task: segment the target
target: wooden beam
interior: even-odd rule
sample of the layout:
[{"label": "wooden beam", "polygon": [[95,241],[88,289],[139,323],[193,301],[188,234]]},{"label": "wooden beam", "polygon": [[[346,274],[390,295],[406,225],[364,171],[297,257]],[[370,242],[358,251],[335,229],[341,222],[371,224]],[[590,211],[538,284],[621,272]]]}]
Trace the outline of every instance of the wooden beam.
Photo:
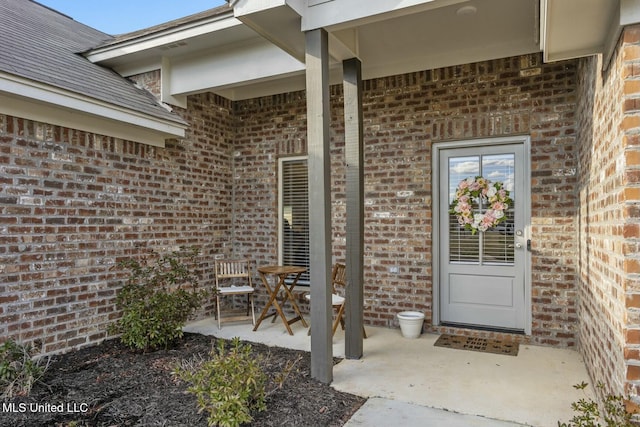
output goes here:
[{"label": "wooden beam", "polygon": [[323,28],[306,33],[305,61],[306,69],[307,124],[308,152],[309,202],[309,230],[311,317],[311,377],[325,383],[330,383],[333,379],[331,280],[331,244],[330,153],[329,123],[330,119],[328,34]]},{"label": "wooden beam", "polygon": [[361,63],[359,59],[354,58],[343,61],[343,79],[345,135],[346,181],[346,276],[347,280],[346,311],[345,356],[349,359],[360,359],[363,354],[363,276],[364,242],[364,179],[362,85]]}]

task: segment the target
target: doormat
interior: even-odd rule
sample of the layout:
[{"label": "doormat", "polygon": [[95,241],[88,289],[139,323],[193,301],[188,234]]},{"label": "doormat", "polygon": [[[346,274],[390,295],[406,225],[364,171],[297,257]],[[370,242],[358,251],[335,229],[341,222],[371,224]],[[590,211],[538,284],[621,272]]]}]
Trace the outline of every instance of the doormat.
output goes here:
[{"label": "doormat", "polygon": [[434,345],[436,346],[455,349],[476,351],[488,353],[508,355],[513,356],[517,356],[519,349],[519,343],[515,342],[505,342],[474,337],[458,336],[446,334],[442,334],[437,340]]}]

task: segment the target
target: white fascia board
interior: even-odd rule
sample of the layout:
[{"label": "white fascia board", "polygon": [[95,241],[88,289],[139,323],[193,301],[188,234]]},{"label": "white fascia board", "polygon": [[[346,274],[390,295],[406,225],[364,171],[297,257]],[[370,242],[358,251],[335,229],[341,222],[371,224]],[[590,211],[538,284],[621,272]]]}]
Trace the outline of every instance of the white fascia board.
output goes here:
[{"label": "white fascia board", "polygon": [[230,100],[237,101],[275,95],[285,93],[300,91],[305,89],[305,72],[301,71],[296,73],[284,76],[281,76],[277,79],[265,81],[261,81],[254,83],[247,83],[240,85],[225,87],[219,87],[212,89],[213,92]]},{"label": "white fascia board", "polygon": [[196,54],[172,60],[172,69],[169,87],[173,96],[196,93],[221,87],[233,86],[238,84],[272,79],[300,71],[305,70],[305,65],[276,46],[263,39],[256,39],[249,43],[231,46],[224,50],[216,50],[214,54]]},{"label": "white fascia board", "polygon": [[555,52],[548,51],[544,51],[543,55],[543,59],[545,63],[550,63],[569,60],[582,58],[595,55],[602,53],[604,48],[601,46],[596,46],[596,47],[581,49],[574,49],[567,51],[559,51]]},{"label": "white fascia board", "polygon": [[302,16],[302,32],[322,28],[327,28],[334,30],[350,27],[356,23],[369,23],[417,12],[468,2],[471,0],[405,0],[401,1],[395,0],[318,0],[309,2],[307,8]]},{"label": "white fascia board", "polygon": [[[305,13],[307,6],[311,4],[313,0],[286,0],[287,5],[297,13],[301,16]],[[317,1],[333,1],[331,0],[314,0]]]},{"label": "white fascia board", "polygon": [[[544,62],[550,62],[573,59],[603,53],[605,58],[605,68],[608,61],[606,59],[614,49],[623,25],[623,15],[630,16],[638,15],[633,10],[638,8],[638,0],[541,0],[540,21],[540,47],[543,52]],[[623,13],[626,4],[629,12]]]},{"label": "white fascia board", "polygon": [[607,69],[613,56],[619,39],[624,27],[630,25],[634,25],[640,23],[640,0],[620,0],[620,7],[616,11],[613,22],[608,33],[604,44],[603,53],[603,68]]},{"label": "white fascia board", "polygon": [[233,12],[231,11],[222,15],[217,15],[206,20],[200,21],[161,31],[100,48],[94,49],[86,53],[85,56],[88,60],[94,63],[98,63],[134,53],[145,51],[179,42],[188,39],[230,28],[243,25],[239,20],[233,17]]},{"label": "white fascia board", "polygon": [[521,43],[516,40],[505,39],[503,43],[476,47],[453,51],[442,50],[436,53],[406,57],[401,61],[383,61],[375,63],[369,63],[366,69],[363,69],[362,75],[363,81],[393,75],[399,75],[410,72],[416,72],[466,64],[495,59],[518,56],[526,54],[539,53],[537,45]]},{"label": "white fascia board", "polygon": [[270,9],[280,7],[286,5],[287,2],[284,0],[232,0],[228,3],[233,7],[234,16],[238,17],[264,11]]},{"label": "white fascia board", "polygon": [[0,112],[7,114],[86,131],[163,147],[165,138],[184,137],[187,125],[153,117],[128,109],[103,102],[56,88],[2,73],[0,73]]},{"label": "white fascia board", "polygon": [[37,101],[6,95],[0,92],[0,114],[5,114],[11,116],[88,132],[159,147],[165,147],[165,139],[175,137],[134,126],[93,116],[80,111],[75,111],[53,105],[41,103]]},{"label": "white fascia board", "polygon": [[621,26],[631,25],[635,24],[640,23],[640,0],[620,0],[620,18],[619,16]]},{"label": "white fascia board", "polygon": [[540,50],[544,52],[546,44],[547,33],[548,17],[548,10],[549,6],[548,4],[548,0],[540,0],[540,5],[539,26],[540,30],[539,39],[539,44]]}]

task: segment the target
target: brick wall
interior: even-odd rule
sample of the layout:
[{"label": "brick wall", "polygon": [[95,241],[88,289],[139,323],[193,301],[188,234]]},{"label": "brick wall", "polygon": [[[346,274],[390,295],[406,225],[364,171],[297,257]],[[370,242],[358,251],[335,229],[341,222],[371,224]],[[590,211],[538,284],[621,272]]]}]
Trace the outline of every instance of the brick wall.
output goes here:
[{"label": "brick wall", "polygon": [[[626,392],[634,396],[635,410],[640,410],[640,205],[640,25],[625,28],[622,40],[620,78],[623,83],[621,116],[618,109],[615,110],[617,114],[612,114],[612,120],[620,119],[622,134],[621,140],[623,152],[619,161],[622,165],[624,189],[621,193],[614,193],[613,203],[621,199],[625,202],[621,212],[623,226],[621,231],[625,241],[620,247],[624,258],[621,263],[624,274],[622,282],[623,287],[619,301],[621,317],[625,322],[623,331],[624,343],[624,356],[626,363]],[[614,315],[619,313],[615,310]]]},{"label": "brick wall", "polygon": [[161,99],[161,72],[159,69],[136,75],[134,75],[127,78],[132,81],[139,86],[146,90],[158,99]]},{"label": "brick wall", "polygon": [[165,148],[158,148],[7,116],[0,115],[0,259],[0,336],[27,342],[40,341],[46,353],[66,350],[100,341],[106,336],[105,327],[117,314],[113,303],[116,291],[123,279],[115,266],[123,257],[135,256],[152,249],[165,253],[182,245],[198,245],[202,251],[200,273],[207,285],[214,253],[229,253],[232,220],[230,152],[230,102],[207,94],[190,97],[188,111],[183,113],[193,125],[185,139],[168,141]]},{"label": "brick wall", "polygon": [[580,202],[580,323],[581,349],[593,380],[606,384],[605,392],[617,394],[629,393],[638,400],[640,381],[640,261],[640,138],[640,109],[637,101],[640,97],[640,71],[640,25],[625,30],[614,55],[604,72],[602,58],[589,58],[580,62],[580,98],[584,100],[579,108],[580,172],[579,192]]},{"label": "brick wall", "polygon": [[273,264],[277,262],[277,162],[279,157],[306,154],[306,107],[304,93],[296,92],[234,103],[233,187],[234,186],[235,213],[234,253],[239,257],[247,256],[255,259],[258,264]]},{"label": "brick wall", "polygon": [[[424,311],[430,323],[432,306],[431,143],[470,138],[528,134],[532,137],[533,342],[571,347],[576,345],[576,199],[574,191],[576,180],[576,63],[542,64],[539,56],[532,55],[364,81],[365,201],[365,322],[381,326],[396,326],[395,313],[404,310]],[[238,102],[234,107],[236,126],[234,169],[241,172],[234,176],[237,217],[236,239],[239,250],[254,254],[265,262],[276,262],[277,157],[306,153],[305,101],[303,92]],[[344,260],[345,242],[345,215],[344,148],[341,86],[331,87],[332,209],[335,260]]]},{"label": "brick wall", "polygon": [[[250,256],[259,264],[277,261],[277,158],[306,153],[306,105],[303,91],[233,103],[208,93],[189,97],[184,116],[192,125],[185,139],[169,141],[166,148],[156,148],[9,117],[0,118],[2,183],[0,228],[7,238],[0,242],[0,272],[0,333],[25,341],[42,339],[48,352],[89,344],[105,337],[105,325],[117,314],[112,303],[121,279],[113,268],[119,259],[153,248],[162,251],[193,243],[202,249],[201,272],[205,286],[211,280],[211,263],[215,255]],[[533,240],[533,343],[573,347],[576,343],[576,167],[576,63],[542,64],[539,56],[532,55],[364,81],[365,179],[365,322],[381,326],[397,326],[395,313],[406,309],[424,311],[430,324],[432,307],[431,145],[436,142],[469,138],[529,134],[532,140]],[[345,199],[342,88],[331,87],[332,207],[335,261],[345,259]],[[136,76],[135,81],[152,89],[157,76]]]}]

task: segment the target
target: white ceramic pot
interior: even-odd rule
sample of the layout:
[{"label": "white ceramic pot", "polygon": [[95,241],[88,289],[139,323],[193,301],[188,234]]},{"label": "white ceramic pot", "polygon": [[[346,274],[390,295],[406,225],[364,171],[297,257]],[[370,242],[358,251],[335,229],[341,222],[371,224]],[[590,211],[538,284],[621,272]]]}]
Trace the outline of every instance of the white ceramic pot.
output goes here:
[{"label": "white ceramic pot", "polygon": [[413,311],[405,311],[397,314],[398,319],[400,324],[401,332],[403,337],[412,339],[419,337],[422,331],[422,328],[425,317],[424,313]]}]

